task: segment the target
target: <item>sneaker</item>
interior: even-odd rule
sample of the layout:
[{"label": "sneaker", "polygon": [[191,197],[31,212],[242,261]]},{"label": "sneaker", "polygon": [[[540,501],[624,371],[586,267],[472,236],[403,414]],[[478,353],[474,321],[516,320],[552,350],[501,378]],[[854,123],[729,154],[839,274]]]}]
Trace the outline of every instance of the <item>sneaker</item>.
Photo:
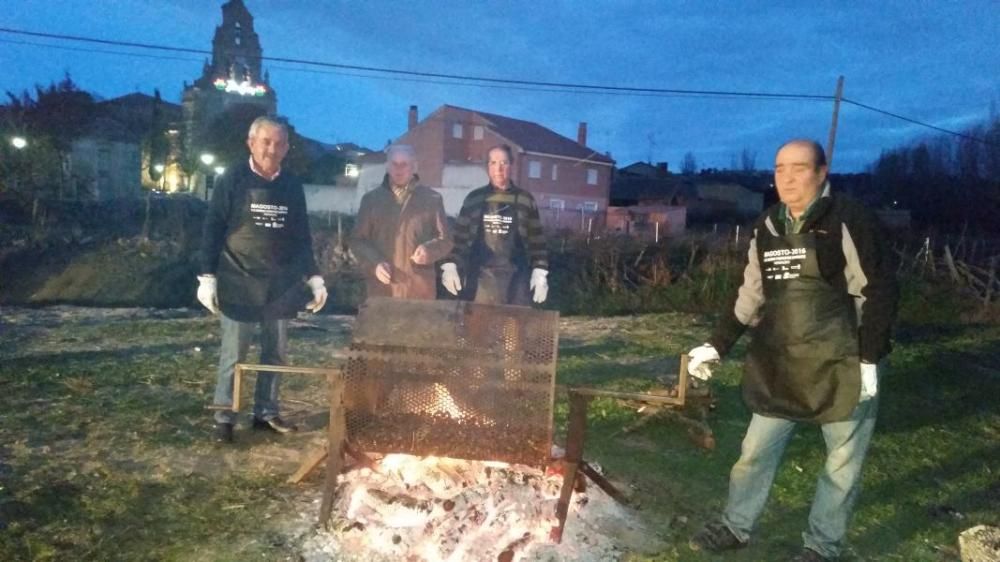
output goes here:
[{"label": "sneaker", "polygon": [[226,444],[234,442],[233,433],[233,423],[216,423],[215,428],[215,442]]},{"label": "sneaker", "polygon": [[832,559],[823,556],[811,549],[807,548],[803,548],[801,552],[798,555],[791,559],[791,562],[832,562]]},{"label": "sneaker", "polygon": [[254,417],[253,422],[253,429],[263,429],[275,432],[275,433],[284,434],[294,432],[298,429],[295,425],[287,422],[276,416],[266,420]]},{"label": "sneaker", "polygon": [[707,524],[690,539],[689,547],[695,551],[720,552],[730,550],[739,549],[748,545],[747,541],[742,541],[733,534],[725,525],[720,522],[714,522]]}]

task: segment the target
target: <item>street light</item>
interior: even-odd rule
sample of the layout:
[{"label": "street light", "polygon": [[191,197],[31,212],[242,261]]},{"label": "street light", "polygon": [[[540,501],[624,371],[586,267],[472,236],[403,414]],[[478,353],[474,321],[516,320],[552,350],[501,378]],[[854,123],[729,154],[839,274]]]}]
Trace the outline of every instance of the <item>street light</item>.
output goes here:
[{"label": "street light", "polygon": [[23,137],[19,136],[15,136],[11,138],[11,144],[15,149],[20,150],[24,149],[27,145],[27,140]]},{"label": "street light", "polygon": [[164,191],[164,186],[163,188],[164,180],[164,176],[165,166],[161,163],[157,163],[152,167],[158,176],[157,181],[159,191]]},{"label": "street light", "polygon": [[225,172],[226,168],[223,166],[214,166],[214,171],[216,175],[221,175]]},{"label": "street light", "polygon": [[211,166],[215,161],[215,156],[210,153],[201,153],[200,158],[201,162],[207,166]]}]

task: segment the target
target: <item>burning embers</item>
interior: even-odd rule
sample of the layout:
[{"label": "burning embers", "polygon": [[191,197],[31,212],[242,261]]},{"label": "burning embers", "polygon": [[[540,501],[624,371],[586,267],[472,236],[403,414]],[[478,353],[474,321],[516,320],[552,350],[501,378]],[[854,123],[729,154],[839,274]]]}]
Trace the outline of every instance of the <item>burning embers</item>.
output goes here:
[{"label": "burning embers", "polygon": [[374,469],[364,468],[342,474],[329,532],[321,532],[305,541],[305,560],[391,560],[436,562],[477,560],[549,560],[558,561],[617,560],[622,554],[622,545],[608,534],[607,526],[639,528],[628,512],[595,487],[576,494],[570,510],[573,523],[566,531],[561,545],[551,544],[550,531],[557,523],[554,514],[562,480],[560,475],[547,476],[539,469],[502,463],[392,454],[383,458]]}]

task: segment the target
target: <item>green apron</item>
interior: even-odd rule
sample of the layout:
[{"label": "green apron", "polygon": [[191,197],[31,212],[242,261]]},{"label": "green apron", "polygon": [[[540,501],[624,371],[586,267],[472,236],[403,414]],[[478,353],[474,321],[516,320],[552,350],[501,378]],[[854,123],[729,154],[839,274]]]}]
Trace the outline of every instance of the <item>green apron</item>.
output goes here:
[{"label": "green apron", "polygon": [[762,415],[806,422],[825,423],[847,419],[857,405],[860,391],[860,367],[856,312],[850,295],[834,287],[822,277],[817,260],[815,233],[758,237],[757,249],[763,287],[764,301],[760,323],[753,329],[742,385],[743,399],[752,411]]}]

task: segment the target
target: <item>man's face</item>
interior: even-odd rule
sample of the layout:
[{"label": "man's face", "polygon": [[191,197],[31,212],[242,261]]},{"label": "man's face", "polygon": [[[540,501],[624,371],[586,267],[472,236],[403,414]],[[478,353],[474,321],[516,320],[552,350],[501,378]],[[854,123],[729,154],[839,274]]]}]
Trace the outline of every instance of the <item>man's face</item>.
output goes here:
[{"label": "man's face", "polygon": [[488,175],[493,186],[502,189],[507,189],[511,173],[511,163],[506,151],[499,149],[493,149],[488,154]]},{"label": "man's face", "polygon": [[414,172],[414,165],[413,161],[408,155],[398,152],[393,153],[388,162],[388,172],[392,185],[398,187],[405,186],[412,179]]},{"label": "man's face", "polygon": [[272,175],[280,169],[281,163],[289,149],[287,135],[283,128],[263,123],[257,130],[254,135],[249,137],[247,143],[255,165],[265,174]]},{"label": "man's face", "polygon": [[775,184],[780,200],[794,212],[802,212],[818,195],[827,177],[827,166],[815,166],[815,155],[811,147],[801,144],[791,144],[780,149],[776,157],[775,166]]}]

